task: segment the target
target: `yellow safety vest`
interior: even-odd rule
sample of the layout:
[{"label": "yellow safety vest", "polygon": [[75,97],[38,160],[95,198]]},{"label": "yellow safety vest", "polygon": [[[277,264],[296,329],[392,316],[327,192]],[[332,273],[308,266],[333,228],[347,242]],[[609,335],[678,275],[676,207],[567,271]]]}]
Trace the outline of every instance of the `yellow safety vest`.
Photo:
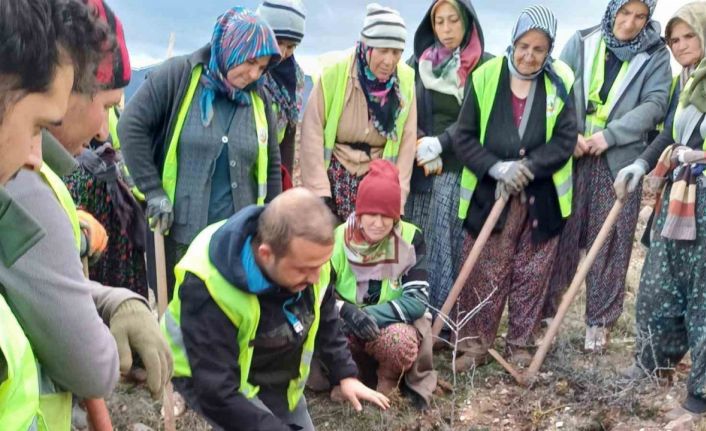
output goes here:
[{"label": "yellow safety vest", "polygon": [[[497,57],[481,65],[472,75],[473,86],[479,103],[480,113],[480,144],[484,145],[487,126],[494,103],[501,74],[504,57]],[[556,189],[559,205],[562,217],[566,218],[571,214],[572,194],[572,160],[570,157],[565,165],[553,174],[552,178]],[[558,117],[563,109],[564,103],[558,95],[556,87],[545,74],[546,102],[546,143],[550,142]],[[478,182],[477,176],[465,167],[462,173],[461,181],[460,202],[458,216],[462,219],[466,219],[473,193]],[[564,83],[567,94],[569,94],[574,82],[574,74],[568,66],[559,60],[554,60],[553,67]]]},{"label": "yellow safety vest", "polygon": [[[667,105],[668,107],[671,106],[676,90],[679,84],[680,78],[679,74],[678,76],[673,77],[670,89],[668,102]],[[665,125],[664,121],[657,125],[656,130],[661,133],[664,129]],[[677,104],[677,108],[678,106],[680,104]]]},{"label": "yellow safety vest", "polygon": [[[347,226],[347,222],[336,228],[335,235],[335,244],[333,253],[331,259],[331,264],[336,273],[336,277],[335,290],[344,300],[350,303],[360,305],[357,301],[357,282],[345,252],[344,237]],[[398,298],[402,295],[401,283],[400,279],[391,280],[386,278],[382,283],[381,291],[378,303],[385,303]],[[400,221],[401,225],[402,238],[407,244],[411,244],[418,228],[410,223]]]},{"label": "yellow safety vest", "polygon": [[[162,176],[162,185],[170,201],[174,204],[178,172],[178,146],[181,133],[202,73],[202,65],[199,64],[192,70],[189,85],[182,101],[178,112],[174,131],[171,137],[166,156]],[[264,205],[267,192],[268,160],[268,126],[264,102],[256,92],[250,92],[254,114],[258,144],[258,154],[256,166],[257,196],[257,205]]]},{"label": "yellow safety vest", "polygon": [[[257,395],[259,388],[249,383],[248,379],[254,351],[251,341],[255,339],[260,318],[260,305],[256,295],[247,293],[234,286],[220,274],[209,258],[209,247],[212,236],[226,221],[222,221],[207,227],[195,238],[184,257],[175,267],[176,283],[174,295],[161,322],[161,326],[172,352],[174,360],[174,377],[191,377],[191,368],[183,341],[180,318],[181,314],[180,287],[187,272],[196,275],[204,282],[211,296],[219,307],[238,330],[240,382],[239,390],[246,398],[251,399]],[[310,370],[320,318],[320,309],[330,278],[330,266],[327,262],[321,269],[320,278],[313,288],[315,302],[314,319],[303,346],[298,377],[290,381],[287,391],[288,404],[290,411],[294,411],[302,395]]]},{"label": "yellow safety vest", "polygon": [[[344,107],[346,89],[349,82],[350,71],[355,55],[351,55],[345,59],[325,68],[321,76],[321,85],[323,92],[325,111],[324,144],[324,156],[325,166],[328,168],[336,141],[338,126]],[[414,95],[415,74],[413,69],[401,61],[397,66],[397,73],[402,97],[401,104],[401,111],[396,122],[396,130],[397,140],[387,140],[383,152],[383,159],[396,163],[403,132],[410,110]]]},{"label": "yellow safety vest", "polygon": [[601,38],[593,63],[591,80],[588,98],[589,103],[593,103],[596,109],[594,113],[586,116],[585,125],[585,136],[590,136],[599,131],[605,129],[611,108],[614,104],[617,93],[628,72],[629,62],[625,61],[622,65],[620,70],[610,90],[606,101],[602,101],[600,97],[600,93],[605,81],[605,69],[606,47],[604,40]]},{"label": "yellow safety vest", "polygon": [[[108,110],[108,123],[112,146],[115,151],[119,151],[121,147],[119,137],[117,132],[118,118],[116,111],[117,107],[113,107]],[[131,189],[133,196],[139,201],[144,202],[145,198],[144,194],[135,185]],[[130,176],[127,166],[123,163],[120,164],[122,177],[126,178]]]},{"label": "yellow safety vest", "polygon": [[7,369],[7,378],[0,383],[0,430],[37,430],[39,423],[39,379],[36,361],[29,342],[2,295],[0,295],[0,353],[4,358]]},{"label": "yellow safety vest", "polygon": [[[72,397],[70,392],[56,392],[53,387],[46,390],[42,390],[39,401],[41,414],[44,418],[45,425],[40,422],[39,430],[58,431],[69,431],[71,422],[71,405]],[[80,251],[81,245],[81,231],[77,212],[75,204],[66,186],[59,176],[51,170],[47,164],[43,163],[40,169],[40,173],[44,181],[53,191],[59,203],[69,219],[73,232],[77,251]]]},{"label": "yellow safety vest", "polygon": [[70,221],[72,228],[77,248],[79,251],[81,248],[81,233],[79,221],[75,203],[72,198],[66,186],[59,176],[51,170],[47,164],[43,163],[40,169],[40,173],[46,184],[51,188]]}]

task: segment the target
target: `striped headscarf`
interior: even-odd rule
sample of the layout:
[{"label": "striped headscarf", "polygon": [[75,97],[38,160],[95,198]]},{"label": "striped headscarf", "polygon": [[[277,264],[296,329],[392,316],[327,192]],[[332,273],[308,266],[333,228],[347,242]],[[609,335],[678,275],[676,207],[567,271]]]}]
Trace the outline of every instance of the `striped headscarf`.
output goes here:
[{"label": "striped headscarf", "polygon": [[[637,54],[650,48],[656,42],[660,40],[659,25],[651,20],[653,14],[658,0],[639,0],[648,7],[649,13],[648,20],[639,34],[633,39],[629,41],[621,41],[616,38],[613,31],[617,14],[623,6],[633,0],[610,0],[603,18],[601,25],[604,40],[606,47],[618,57],[622,61],[629,61]],[[655,32],[654,25],[658,26]]]},{"label": "striped headscarf", "polygon": [[[562,79],[558,76],[553,67],[554,60],[551,55],[555,42],[558,23],[556,18],[552,11],[545,6],[535,5],[526,8],[521,12],[515,25],[512,32],[512,42],[506,52],[508,66],[512,75],[520,79],[527,80],[534,80],[544,72],[556,87],[560,98],[565,102],[569,97]],[[515,67],[514,60],[515,45],[520,38],[530,30],[539,30],[545,33],[549,40],[549,49],[543,65],[537,72],[531,75],[524,75],[519,73]]]},{"label": "striped headscarf", "polygon": [[256,88],[259,80],[243,89],[238,89],[228,82],[227,75],[229,70],[249,60],[270,56],[268,68],[279,61],[280,55],[275,35],[265,21],[247,8],[239,7],[233,7],[219,17],[215,25],[211,43],[211,54],[209,63],[205,67],[201,79],[204,89],[200,101],[202,116],[202,122],[205,127],[209,126],[213,117],[213,102],[217,93],[222,94],[240,105],[250,105],[251,101],[248,92]]}]

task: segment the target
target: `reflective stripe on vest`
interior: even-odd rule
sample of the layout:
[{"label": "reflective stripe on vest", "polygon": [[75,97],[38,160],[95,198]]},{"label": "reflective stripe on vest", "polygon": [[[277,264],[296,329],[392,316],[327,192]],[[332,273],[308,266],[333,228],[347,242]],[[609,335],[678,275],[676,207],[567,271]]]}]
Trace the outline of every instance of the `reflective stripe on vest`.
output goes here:
[{"label": "reflective stripe on vest", "polygon": [[81,246],[81,233],[78,215],[75,204],[66,186],[59,176],[51,170],[47,164],[43,163],[40,169],[40,173],[46,184],[51,188],[70,221],[72,228],[77,249],[80,250]]},{"label": "reflective stripe on vest", "polygon": [[[363,305],[357,303],[357,282],[354,274],[352,270],[344,248],[344,237],[347,226],[347,222],[337,227],[335,233],[335,244],[333,253],[331,259],[331,264],[336,273],[336,281],[335,288],[337,293],[345,300],[350,303],[354,304]],[[383,280],[379,299],[377,303],[385,303],[391,301],[400,297],[402,293],[401,283],[400,279],[394,280],[387,279]],[[410,245],[418,228],[410,223],[400,221],[401,225],[402,240]]]},{"label": "reflective stripe on vest", "polygon": [[31,430],[38,429],[39,395],[39,378],[35,358],[28,340],[2,295],[0,295],[0,353],[4,357],[7,369],[7,378],[0,383],[0,430]]},{"label": "reflective stripe on vest", "polygon": [[[355,55],[352,55],[324,69],[320,80],[323,93],[325,109],[324,145],[324,156],[325,168],[329,166],[336,141],[338,126],[344,107],[346,89],[350,80],[350,72]],[[402,109],[396,122],[396,128],[397,140],[386,140],[382,158],[396,164],[401,140],[414,96],[414,83],[415,77],[413,69],[401,61],[397,66],[397,72],[402,99],[401,104]]]},{"label": "reflective stripe on vest", "polygon": [[[472,75],[473,86],[478,100],[480,111],[480,144],[484,145],[487,126],[494,103],[502,70],[504,57],[496,57],[479,67]],[[566,218],[571,214],[572,192],[572,158],[569,159],[563,167],[554,173],[552,177],[555,187],[562,217]],[[550,142],[557,119],[564,107],[564,103],[558,95],[556,87],[545,74],[546,104],[546,144]],[[476,176],[467,168],[463,168],[461,180],[460,201],[458,217],[465,220],[467,216],[472,196],[478,181]],[[573,73],[567,65],[559,60],[554,60],[553,65],[554,69],[565,85],[567,94],[569,94],[573,85],[574,77]]]},{"label": "reflective stripe on vest", "polygon": [[[178,146],[181,133],[202,73],[202,65],[197,65],[192,71],[187,90],[179,108],[173,134],[170,140],[165,160],[162,176],[162,187],[170,200],[174,205],[178,172]],[[268,156],[268,126],[264,102],[254,90],[250,93],[255,121],[258,144],[258,153],[255,179],[257,183],[257,205],[264,205],[267,192]]]},{"label": "reflective stripe on vest", "polygon": [[596,55],[594,57],[589,93],[587,98],[589,102],[595,106],[595,113],[586,116],[585,125],[585,135],[589,136],[605,128],[610,111],[615,104],[618,91],[627,74],[629,62],[625,61],[622,65],[620,70],[610,90],[607,98],[604,103],[601,99],[600,93],[605,81],[605,69],[606,47],[605,43],[601,37]]},{"label": "reflective stripe on vest", "polygon": [[[250,384],[248,380],[254,351],[251,341],[255,339],[260,318],[260,305],[256,295],[247,293],[230,284],[211,263],[208,253],[211,237],[226,221],[211,225],[203,230],[193,241],[184,257],[175,268],[176,286],[173,298],[161,322],[161,326],[173,353],[175,377],[191,377],[191,369],[184,345],[180,325],[181,302],[179,291],[187,272],[196,275],[204,282],[211,296],[219,307],[238,330],[240,381],[239,391],[248,399],[257,395],[259,388]],[[321,269],[319,281],[313,287],[315,306],[313,322],[303,346],[298,377],[289,382],[287,393],[288,404],[290,411],[294,411],[302,395],[310,370],[310,365],[313,354],[316,335],[319,326],[321,304],[330,279],[330,264],[326,263]]]}]

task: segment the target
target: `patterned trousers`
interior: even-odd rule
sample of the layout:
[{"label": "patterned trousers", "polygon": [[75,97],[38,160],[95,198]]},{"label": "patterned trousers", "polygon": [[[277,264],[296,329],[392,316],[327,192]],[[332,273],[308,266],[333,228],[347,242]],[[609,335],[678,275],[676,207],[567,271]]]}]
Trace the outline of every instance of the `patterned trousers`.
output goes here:
[{"label": "patterned trousers", "polygon": [[[501,232],[492,234],[485,246],[459,297],[458,303],[462,312],[472,310],[488,296],[491,301],[483,307],[459,333],[459,338],[474,337],[487,349],[493,344],[506,302],[508,302],[509,324],[506,343],[519,347],[526,347],[534,344],[534,334],[540,324],[542,307],[545,300],[548,278],[557,249],[558,237],[536,244],[531,241],[532,227],[530,223],[526,204],[521,203],[520,198],[514,197],[508,202],[509,210],[505,225]],[[475,241],[469,234],[464,245],[464,257],[468,255]]]},{"label": "patterned trousers", "polygon": [[665,222],[668,207],[669,187],[664,192],[660,213],[655,220],[651,244],[642,271],[636,306],[637,337],[636,342],[636,361],[649,371],[659,367],[673,367],[691,350],[692,365],[687,384],[688,392],[702,399],[706,398],[706,186],[704,182],[698,187],[696,199],[697,236],[695,241],[686,241],[665,239],[660,234]]},{"label": "patterned trousers", "polygon": [[[557,305],[575,275],[579,261],[579,249],[590,249],[616,199],[611,172],[604,157],[584,156],[575,165],[575,177],[572,213],[565,226],[559,240],[559,250],[550,279],[550,289],[543,313],[544,317],[551,317],[555,314]],[[598,254],[586,278],[586,325],[608,327],[612,326],[622,313],[626,279],[642,194],[640,185],[636,191],[629,195],[614,227]]]},{"label": "patterned trousers", "polygon": [[411,222],[423,230],[426,242],[426,251],[428,270],[428,280],[430,288],[430,304],[437,309],[441,308],[458,274],[463,261],[462,256],[463,242],[466,235],[462,220],[458,217],[459,197],[460,171],[455,172],[445,172],[433,178],[432,189],[427,193],[419,193],[411,192],[406,205],[405,213]]}]

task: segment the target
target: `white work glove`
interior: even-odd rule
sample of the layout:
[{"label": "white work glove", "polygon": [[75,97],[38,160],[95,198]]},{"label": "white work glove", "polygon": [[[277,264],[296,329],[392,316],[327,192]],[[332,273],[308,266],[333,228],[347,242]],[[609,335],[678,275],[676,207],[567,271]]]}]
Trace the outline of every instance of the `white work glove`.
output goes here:
[{"label": "white work glove", "polygon": [[422,165],[424,172],[425,176],[434,175],[438,175],[442,173],[443,167],[443,163],[441,157],[437,157]]},{"label": "white work glove", "polygon": [[416,158],[418,165],[423,165],[438,157],[441,154],[442,150],[441,144],[438,138],[434,137],[423,137],[417,141]]},{"label": "white work glove", "polygon": [[633,163],[625,167],[619,171],[614,182],[614,188],[618,200],[624,200],[628,194],[633,192],[636,189],[642,178],[646,173],[649,166],[648,166],[647,162],[641,159],[636,159]]}]

